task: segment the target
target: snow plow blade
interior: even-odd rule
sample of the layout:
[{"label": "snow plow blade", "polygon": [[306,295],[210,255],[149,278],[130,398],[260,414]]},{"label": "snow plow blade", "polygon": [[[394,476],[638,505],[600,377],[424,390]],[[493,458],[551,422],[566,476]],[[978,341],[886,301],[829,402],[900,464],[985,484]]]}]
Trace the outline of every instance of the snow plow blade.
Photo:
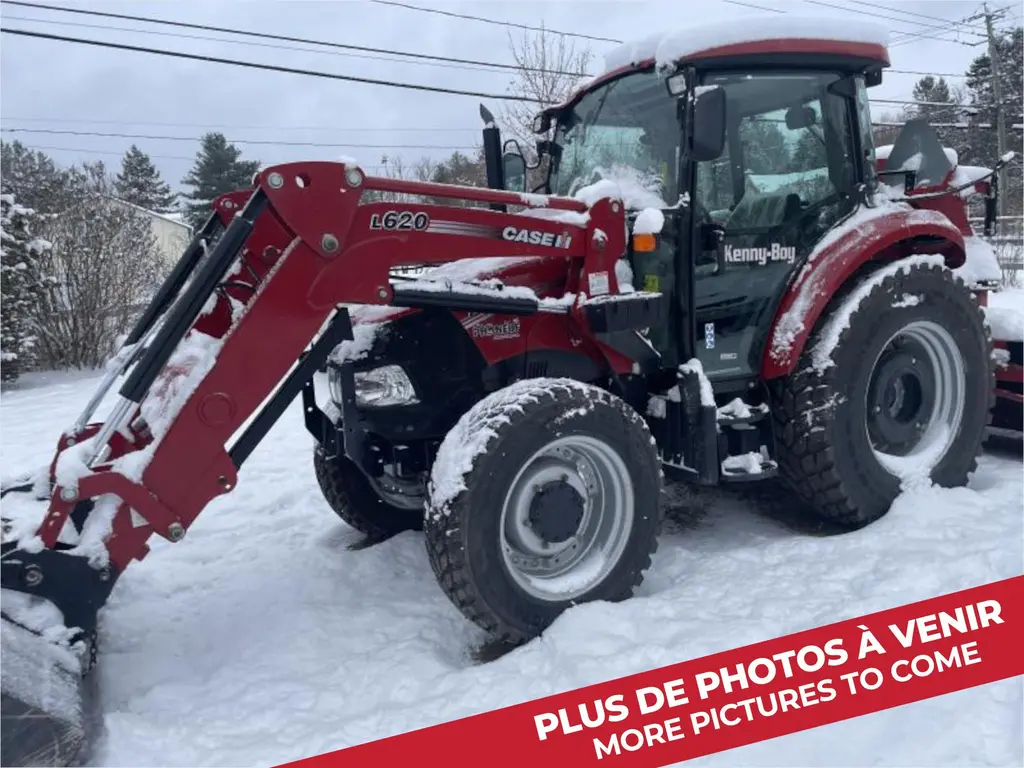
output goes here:
[{"label": "snow plow blade", "polygon": [[7,766],[67,766],[78,762],[87,743],[87,724],[85,719],[87,691],[81,668],[82,660],[73,649],[60,646],[4,617],[0,622],[0,651],[3,673],[0,679],[0,764]]}]

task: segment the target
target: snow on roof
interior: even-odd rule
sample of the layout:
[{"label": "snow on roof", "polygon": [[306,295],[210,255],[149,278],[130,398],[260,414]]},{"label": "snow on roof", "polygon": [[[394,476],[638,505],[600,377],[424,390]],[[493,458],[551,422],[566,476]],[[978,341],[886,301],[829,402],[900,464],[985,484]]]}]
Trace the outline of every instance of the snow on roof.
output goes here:
[{"label": "snow on roof", "polygon": [[183,215],[179,213],[159,213],[114,196],[106,196],[111,200],[143,212],[155,218],[163,219],[187,229],[192,229],[189,225],[185,223]]},{"label": "snow on roof", "polygon": [[658,33],[617,47],[605,55],[605,70],[610,71],[652,58],[661,66],[692,56],[702,51],[725,46],[751,42],[802,39],[872,44],[888,47],[890,34],[886,28],[873,22],[854,20],[847,17],[796,17],[787,13],[784,18],[755,15],[741,20],[734,19],[667,32]]}]

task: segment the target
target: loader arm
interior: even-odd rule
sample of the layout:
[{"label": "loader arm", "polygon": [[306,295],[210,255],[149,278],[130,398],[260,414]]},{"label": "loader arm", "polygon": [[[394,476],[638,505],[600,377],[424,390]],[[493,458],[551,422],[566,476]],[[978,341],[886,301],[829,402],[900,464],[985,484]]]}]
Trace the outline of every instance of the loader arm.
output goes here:
[{"label": "loader arm", "polygon": [[[86,556],[109,586],[132,560],[144,558],[151,533],[177,542],[209,501],[232,490],[245,459],[336,344],[353,336],[345,303],[415,306],[416,297],[391,284],[390,272],[395,266],[437,264],[478,256],[525,256],[576,260],[574,291],[594,273],[608,273],[614,293],[614,261],[625,252],[625,220],[620,201],[605,198],[589,208],[573,199],[545,198],[548,209],[590,214],[586,226],[474,208],[410,203],[359,203],[368,190],[529,207],[531,198],[508,192],[365,177],[357,167],[326,161],[272,166],[259,174],[251,191],[218,197],[214,219],[228,223],[211,250],[204,241],[187,252],[178,270],[191,279],[172,303],[167,295],[158,298],[169,306],[157,323],[155,310],[145,337],[139,331],[131,366],[108,420],[63,434],[52,470],[49,508],[36,536],[12,564],[5,560],[3,586],[41,595],[24,576],[31,569],[53,569],[52,556],[44,565],[33,551],[52,548],[74,507],[99,499],[85,523],[78,546],[61,554]],[[479,300],[501,303],[501,290]],[[4,543],[5,558],[15,543]]]}]

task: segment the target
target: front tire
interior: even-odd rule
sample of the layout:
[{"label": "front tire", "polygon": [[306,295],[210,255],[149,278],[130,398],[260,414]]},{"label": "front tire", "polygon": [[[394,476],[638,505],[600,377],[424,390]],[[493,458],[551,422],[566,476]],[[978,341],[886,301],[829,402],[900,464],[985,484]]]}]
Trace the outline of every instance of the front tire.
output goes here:
[{"label": "front tire", "polygon": [[515,644],[539,635],[570,605],[595,600],[618,601],[628,598],[640,583],[656,548],[661,516],[659,504],[662,476],[654,442],[642,417],[620,399],[596,387],[565,379],[535,379],[518,382],[485,398],[460,419],[442,444],[432,471],[425,525],[428,554],[440,587],[465,616],[501,640]]},{"label": "front tire", "polygon": [[797,494],[823,518],[847,529],[858,529],[884,516],[903,487],[927,479],[943,487],[963,486],[976,466],[992,404],[994,376],[989,335],[975,298],[953,274],[939,264],[918,262],[885,266],[833,305],[809,343],[794,373],[772,384],[773,414],[780,474]]},{"label": "front tire", "polygon": [[421,530],[423,517],[422,502],[411,498],[401,506],[387,502],[360,469],[345,456],[328,457],[322,446],[318,444],[314,451],[314,467],[317,480],[325,499],[334,511],[343,521],[373,540],[382,540],[406,530]]}]

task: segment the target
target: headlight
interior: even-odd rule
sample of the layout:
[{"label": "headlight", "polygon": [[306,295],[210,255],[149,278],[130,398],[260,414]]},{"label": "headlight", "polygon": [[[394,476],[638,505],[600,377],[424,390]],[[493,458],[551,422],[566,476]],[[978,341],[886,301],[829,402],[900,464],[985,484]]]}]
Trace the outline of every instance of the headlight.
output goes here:
[{"label": "headlight", "polygon": [[344,401],[343,389],[340,374],[340,370],[337,366],[329,365],[327,371],[328,386],[331,399],[340,407],[343,405]]},{"label": "headlight", "polygon": [[[365,372],[354,373],[355,392],[356,404],[361,407],[385,407],[414,404],[419,402],[412,383],[403,369],[396,365],[388,365]],[[329,377],[329,385],[332,397],[339,403],[343,402],[342,387],[336,369],[332,368]]]}]

